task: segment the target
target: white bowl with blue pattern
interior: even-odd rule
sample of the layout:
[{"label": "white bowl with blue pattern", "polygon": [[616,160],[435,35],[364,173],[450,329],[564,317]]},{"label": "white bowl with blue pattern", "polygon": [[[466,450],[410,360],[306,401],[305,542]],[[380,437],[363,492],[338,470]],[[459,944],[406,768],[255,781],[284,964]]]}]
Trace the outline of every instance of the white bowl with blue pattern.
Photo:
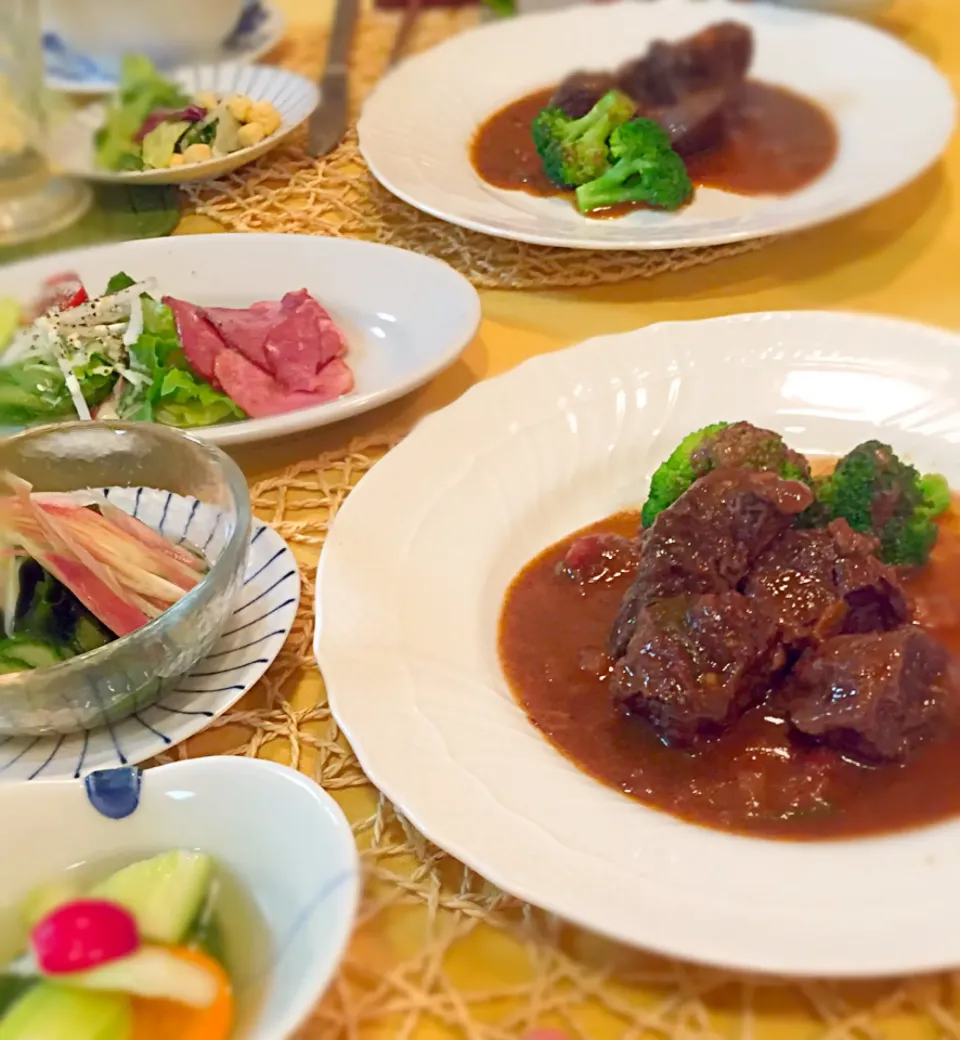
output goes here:
[{"label": "white bowl with blue pattern", "polygon": [[[6,848],[18,849],[17,854],[0,857],[0,917],[13,912],[38,883],[57,882],[71,867],[130,862],[173,848],[202,850],[212,856],[254,903],[260,927],[244,939],[240,920],[224,919],[227,953],[237,997],[236,1040],[285,1040],[306,1020],[337,969],[353,927],[360,885],[357,850],[349,823],[335,801],[313,781],[287,767],[257,759],[217,757],[175,763],[149,770],[122,769],[96,773],[82,782],[62,781],[0,787],[0,828]],[[231,945],[231,924],[237,927],[236,941]]]},{"label": "white bowl with blue pattern", "polygon": [[[121,53],[108,57],[86,53],[83,49],[68,43],[55,20],[46,16],[42,41],[46,85],[50,88],[78,95],[94,96],[108,93],[118,88]],[[204,61],[250,63],[256,61],[277,45],[282,38],[286,27],[286,19],[280,10],[268,0],[247,0],[236,25],[221,43],[204,54]],[[150,40],[144,40],[140,50],[150,50]],[[161,57],[159,65],[163,72],[170,70]]]}]

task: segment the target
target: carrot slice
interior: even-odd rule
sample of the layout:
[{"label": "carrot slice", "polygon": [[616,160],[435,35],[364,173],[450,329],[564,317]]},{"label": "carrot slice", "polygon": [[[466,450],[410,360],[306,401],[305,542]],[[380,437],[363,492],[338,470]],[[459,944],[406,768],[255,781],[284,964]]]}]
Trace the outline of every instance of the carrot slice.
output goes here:
[{"label": "carrot slice", "polygon": [[235,1008],[231,981],[224,968],[214,959],[199,951],[183,947],[175,947],[169,951],[178,958],[202,968],[217,979],[218,986],[217,995],[212,1004],[205,1008],[193,1008],[173,1001],[141,998],[132,998],[133,1026],[130,1040],[227,1040],[233,1026]]}]

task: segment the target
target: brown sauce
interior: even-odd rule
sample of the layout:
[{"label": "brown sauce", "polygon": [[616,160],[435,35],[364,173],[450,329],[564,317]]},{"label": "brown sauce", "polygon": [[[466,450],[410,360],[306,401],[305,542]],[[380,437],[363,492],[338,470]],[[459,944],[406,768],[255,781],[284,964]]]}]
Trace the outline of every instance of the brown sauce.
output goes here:
[{"label": "brown sauce", "polygon": [[[783,722],[763,706],[752,710],[723,736],[689,751],[665,747],[645,723],[616,713],[597,665],[622,597],[633,576],[629,569],[612,580],[583,585],[556,574],[556,566],[580,531],[541,553],[516,577],[505,598],[499,633],[500,658],[511,688],[530,719],[559,751],[595,778],[652,807],[704,826],[770,838],[833,839],[904,830],[960,815],[960,731],[927,746],[905,765],[860,766],[829,749],[801,745],[790,737]],[[940,540],[926,568],[908,583],[917,619],[957,657],[960,650],[960,506],[958,501],[941,522]],[[638,524],[637,514],[619,514],[585,530],[635,535]]]},{"label": "brown sauce", "polygon": [[[745,195],[787,195],[811,183],[828,169],[837,154],[838,138],[835,125],[829,114],[811,101],[782,88],[756,81],[747,81],[737,104],[728,111],[728,137],[722,146],[687,159],[688,172],[695,185],[707,186]],[[550,88],[522,97],[494,113],[479,127],[471,147],[471,162],[481,178],[493,186],[537,196],[561,196],[573,194],[556,186],[547,178],[533,144],[530,127],[535,115],[543,108],[555,90]],[[620,215],[631,206],[592,213],[590,217]]]}]

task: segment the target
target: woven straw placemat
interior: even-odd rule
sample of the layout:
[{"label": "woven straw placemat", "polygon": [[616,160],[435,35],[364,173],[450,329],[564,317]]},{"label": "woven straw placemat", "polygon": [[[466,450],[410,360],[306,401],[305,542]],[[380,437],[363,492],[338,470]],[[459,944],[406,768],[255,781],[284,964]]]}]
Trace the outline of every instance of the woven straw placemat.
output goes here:
[{"label": "woven straw placemat", "polygon": [[352,488],[398,438],[387,434],[295,466],[252,487],[254,510],[289,542],[300,563],[304,591],[299,616],[285,649],[260,684],[210,730],[174,750],[168,758],[215,753],[246,754],[291,762],[334,794],[351,819],[365,865],[366,883],[357,930],[342,969],[299,1040],[449,1039],[454,1040],[509,1040],[536,1026],[559,1026],[574,1040],[658,1040],[874,1040],[960,1036],[960,974],[846,984],[818,980],[784,981],[735,975],[671,961],[613,944],[511,899],[425,840],[369,782],[331,716],[312,652],[314,575],[319,552],[332,520]]},{"label": "woven straw placemat", "polygon": [[[430,217],[397,199],[379,185],[360,158],[356,127],[352,125],[343,143],[331,154],[318,160],[305,155],[303,130],[258,162],[218,181],[184,187],[193,211],[212,218],[231,231],[288,232],[360,238],[426,253],[448,262],[481,288],[544,289],[607,284],[701,265],[756,249],[769,239],[698,248],[651,251],[585,251],[536,246],[485,236]],[[383,71],[398,22],[396,13],[366,12],[361,19],[353,51],[351,101],[355,110]],[[276,57],[283,65],[315,79],[322,67],[327,37],[313,28],[293,29]],[[409,48],[424,49],[476,22],[476,10],[426,10],[420,17]]]}]

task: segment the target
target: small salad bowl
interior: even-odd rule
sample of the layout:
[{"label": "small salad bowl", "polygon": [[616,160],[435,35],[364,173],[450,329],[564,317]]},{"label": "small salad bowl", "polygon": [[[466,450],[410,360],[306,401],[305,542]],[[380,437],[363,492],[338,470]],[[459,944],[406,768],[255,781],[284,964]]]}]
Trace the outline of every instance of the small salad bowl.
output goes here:
[{"label": "small salad bowl", "polygon": [[230,145],[230,151],[199,161],[188,161],[159,168],[120,170],[105,169],[97,163],[97,136],[107,117],[108,105],[99,102],[82,108],[52,130],[48,143],[48,154],[52,163],[67,173],[95,182],[146,184],[175,184],[219,178],[257,159],[278,145],[309,117],[319,103],[319,89],[305,78],[283,69],[267,66],[225,63],[190,67],[170,74],[168,79],[199,104],[208,94],[224,102],[234,98],[248,99],[252,103],[269,103],[279,120],[279,126],[270,125],[262,138],[248,146],[239,146],[245,138],[240,137]]},{"label": "small salad bowl", "polygon": [[[358,855],[350,826],[334,799],[307,777],[285,766],[252,758],[216,757],[177,762],[143,772],[130,768],[93,773],[83,781],[44,781],[0,788],[0,826],[8,846],[19,851],[0,861],[0,972],[58,993],[95,993],[94,999],[118,1003],[163,995],[176,1002],[178,976],[156,971],[159,960],[180,950],[203,949],[223,967],[232,993],[232,1029],[220,1017],[216,1034],[234,1040],[285,1040],[305,1021],[335,973],[352,930],[360,888]],[[74,900],[102,899],[135,916],[143,952],[154,953],[152,966],[140,956],[139,979],[133,980],[133,955],[121,954],[104,968],[114,970],[109,985],[64,976],[56,986],[33,978],[43,962],[34,930],[31,953],[27,953],[29,922],[45,921]],[[150,946],[148,918],[154,928],[168,927],[172,915],[191,906],[204,908],[195,915],[218,920],[216,955],[209,943],[194,948],[186,938],[165,946]],[[175,867],[164,871],[140,871],[134,884],[130,865],[155,857]],[[56,1035],[86,1036],[78,1024]],[[0,1025],[16,1008],[11,1001],[0,1012]],[[189,867],[201,859],[208,865],[206,874]],[[37,992],[32,1003],[47,1013]],[[206,889],[192,904],[192,889]]]},{"label": "small salad bowl", "polygon": [[32,667],[0,674],[0,743],[13,736],[66,734],[112,724],[154,703],[211,650],[233,612],[244,574],[250,541],[251,516],[248,484],[236,464],[223,452],[174,429],[151,423],[90,422],[65,423],[35,428],[0,441],[0,471],[17,475],[39,492],[69,492],[89,489],[163,535],[170,542],[197,546],[209,567],[204,576],[167,609],[140,627],[94,650],[66,658],[27,662]]}]

